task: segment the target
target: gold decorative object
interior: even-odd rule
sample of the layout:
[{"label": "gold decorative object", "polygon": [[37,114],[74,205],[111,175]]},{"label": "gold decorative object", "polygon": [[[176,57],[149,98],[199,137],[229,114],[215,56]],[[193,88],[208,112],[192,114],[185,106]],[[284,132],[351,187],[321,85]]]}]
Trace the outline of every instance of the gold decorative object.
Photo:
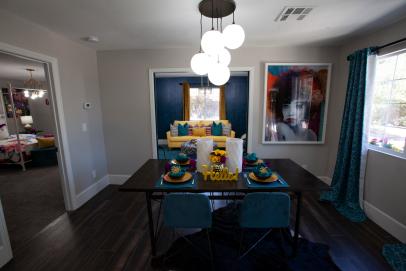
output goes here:
[{"label": "gold decorative object", "polygon": [[238,179],[239,172],[238,171],[238,167],[235,172],[236,173],[230,172],[229,173],[229,168],[225,167],[220,171],[216,171],[212,165],[210,171],[208,165],[202,165],[203,171],[202,173],[205,181],[209,180],[214,181],[237,181]]}]

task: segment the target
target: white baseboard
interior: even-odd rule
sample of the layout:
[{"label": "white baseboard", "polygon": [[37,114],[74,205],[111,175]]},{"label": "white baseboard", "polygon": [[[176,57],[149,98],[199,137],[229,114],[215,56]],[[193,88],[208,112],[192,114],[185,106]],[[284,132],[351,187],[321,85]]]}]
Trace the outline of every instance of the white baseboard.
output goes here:
[{"label": "white baseboard", "polygon": [[331,185],[332,180],[333,179],[327,176],[317,176],[318,178],[328,185]]},{"label": "white baseboard", "polygon": [[83,205],[85,203],[110,184],[109,175],[106,175],[100,179],[96,182],[77,195],[76,196],[74,204],[74,209],[76,209]]},{"label": "white baseboard", "polygon": [[110,174],[109,177],[109,183],[115,185],[121,185],[131,177],[130,175],[120,175]]},{"label": "white baseboard", "polygon": [[403,243],[406,243],[406,225],[403,224],[387,214],[366,201],[364,201],[364,210],[368,218],[369,218],[373,221],[392,235],[398,239]]}]

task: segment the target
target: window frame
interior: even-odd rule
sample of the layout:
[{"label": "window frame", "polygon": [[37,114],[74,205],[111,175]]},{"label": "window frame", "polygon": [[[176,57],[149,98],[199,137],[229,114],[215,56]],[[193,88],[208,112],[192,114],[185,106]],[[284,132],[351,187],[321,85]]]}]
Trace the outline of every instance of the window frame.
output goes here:
[{"label": "window frame", "polygon": [[[220,120],[220,110],[221,112],[220,103],[220,87],[216,87],[208,86],[210,87],[204,86],[206,87],[190,87],[189,90],[189,115],[190,121],[201,121],[199,120],[208,121],[216,121]],[[192,119],[192,109],[191,94],[191,90],[194,89],[217,89],[219,90],[219,94],[218,111],[218,119],[205,119],[207,118],[201,119]],[[206,94],[205,92],[204,107],[205,109],[206,107]]]},{"label": "window frame", "polygon": [[[403,149],[403,152],[398,152],[388,148],[382,147],[376,145],[370,144],[368,139],[367,146],[368,151],[370,150],[384,154],[392,156],[403,159],[406,159],[406,136]],[[382,55],[378,55],[377,58],[384,58],[391,57],[396,55],[397,56],[401,54],[406,54],[406,48],[392,52],[387,53]],[[368,122],[369,128],[371,125],[371,118],[372,116],[370,114]],[[372,102],[371,101],[371,110],[373,106]],[[392,82],[399,79],[393,79]],[[369,137],[369,130],[367,136]],[[375,82],[372,83],[375,85]],[[374,93],[372,93],[373,97]],[[376,65],[375,68],[376,70]]]}]

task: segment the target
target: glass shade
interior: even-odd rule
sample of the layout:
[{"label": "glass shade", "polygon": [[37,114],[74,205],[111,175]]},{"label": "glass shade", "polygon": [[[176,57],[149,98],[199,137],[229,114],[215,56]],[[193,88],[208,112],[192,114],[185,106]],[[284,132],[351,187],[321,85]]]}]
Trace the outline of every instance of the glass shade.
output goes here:
[{"label": "glass shade", "polygon": [[223,31],[224,40],[224,44],[227,48],[232,49],[236,49],[240,47],[243,43],[245,39],[245,33],[243,29],[240,25],[236,24],[231,24],[226,27]]},{"label": "glass shade", "polygon": [[191,60],[191,68],[193,71],[195,73],[199,75],[204,75],[208,73],[210,66],[210,60],[208,55],[204,53],[198,53],[194,55]]},{"label": "glass shade", "polygon": [[215,55],[217,53],[223,48],[224,48],[224,41],[223,34],[218,31],[214,30],[210,30],[205,33],[202,38],[201,42],[201,46],[204,52],[211,55]]},{"label": "glass shade", "polygon": [[230,71],[228,67],[220,63],[215,63],[211,68],[208,74],[208,77],[211,83],[218,86],[224,85],[229,79],[230,77]]}]

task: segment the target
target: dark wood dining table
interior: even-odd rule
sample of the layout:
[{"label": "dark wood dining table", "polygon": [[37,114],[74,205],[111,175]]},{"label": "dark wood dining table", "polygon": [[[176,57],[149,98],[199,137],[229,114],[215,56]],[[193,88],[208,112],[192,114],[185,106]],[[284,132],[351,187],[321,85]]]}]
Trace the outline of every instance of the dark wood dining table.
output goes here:
[{"label": "dark wood dining table", "polygon": [[289,187],[268,187],[252,188],[247,186],[243,174],[240,174],[238,181],[231,182],[231,181],[216,182],[210,181],[204,181],[202,174],[198,173],[195,176],[196,186],[192,188],[164,188],[156,187],[157,180],[160,179],[165,170],[165,165],[168,161],[164,160],[150,159],[123,184],[118,190],[126,192],[141,192],[146,194],[146,198],[152,255],[156,256],[156,237],[152,209],[152,200],[163,200],[165,193],[176,192],[187,192],[198,193],[211,192],[209,198],[217,200],[226,199],[242,199],[246,193],[255,192],[267,192],[282,191],[292,194],[296,200],[296,209],[293,239],[294,254],[297,248],[299,233],[302,198],[302,193],[309,192],[319,192],[329,190],[329,186],[327,185],[311,173],[290,159],[262,159],[269,165],[272,170],[276,172],[288,183]]}]

